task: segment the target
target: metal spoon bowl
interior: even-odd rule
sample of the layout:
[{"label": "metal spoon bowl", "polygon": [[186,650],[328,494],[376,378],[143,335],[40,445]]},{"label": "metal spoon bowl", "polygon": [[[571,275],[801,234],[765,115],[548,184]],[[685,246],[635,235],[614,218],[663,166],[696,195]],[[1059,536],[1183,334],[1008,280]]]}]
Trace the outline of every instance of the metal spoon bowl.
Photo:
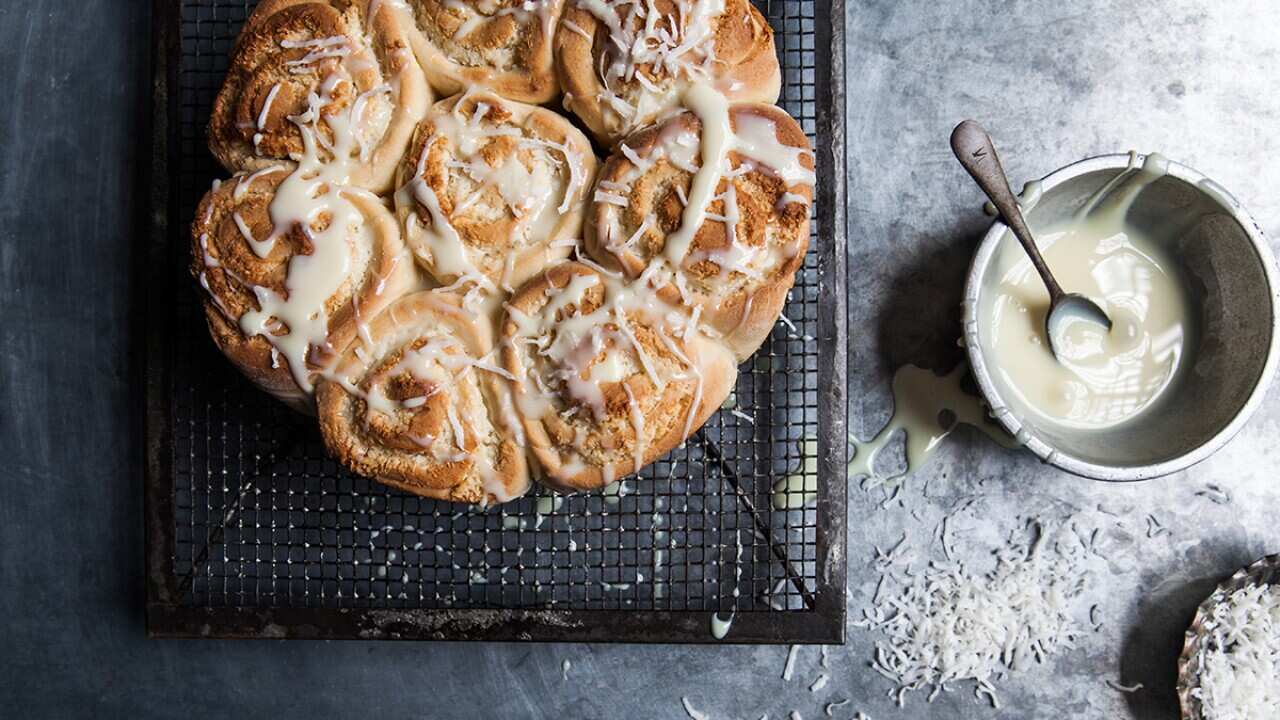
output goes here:
[{"label": "metal spoon bowl", "polygon": [[1065,292],[1056,280],[1041,254],[1027,225],[989,135],[975,120],[965,120],[954,129],[950,140],[953,151],[959,161],[989,198],[1005,223],[1012,231],[1029,257],[1049,292],[1050,303],[1045,330],[1051,352],[1058,359],[1068,328],[1079,322],[1086,322],[1102,326],[1109,332],[1113,323],[1103,310],[1093,301],[1081,294]]}]

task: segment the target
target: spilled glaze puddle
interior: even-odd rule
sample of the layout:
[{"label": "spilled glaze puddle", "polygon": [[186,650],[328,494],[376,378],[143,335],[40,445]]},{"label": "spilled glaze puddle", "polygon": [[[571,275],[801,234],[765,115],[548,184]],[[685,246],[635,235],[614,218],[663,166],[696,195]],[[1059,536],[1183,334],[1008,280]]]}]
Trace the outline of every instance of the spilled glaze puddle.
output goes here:
[{"label": "spilled glaze puddle", "polygon": [[[895,372],[892,384],[894,411],[889,421],[873,438],[864,442],[850,435],[852,457],[848,465],[848,478],[865,477],[864,487],[869,489],[906,476],[922,467],[941,442],[962,423],[978,429],[1006,448],[1020,447],[1016,440],[988,420],[986,409],[977,397],[965,391],[961,386],[968,367],[962,363],[945,375],[938,375],[930,370],[911,365],[903,366]],[[900,432],[905,435],[905,469],[896,475],[883,476],[876,474],[875,465],[878,457]]]}]

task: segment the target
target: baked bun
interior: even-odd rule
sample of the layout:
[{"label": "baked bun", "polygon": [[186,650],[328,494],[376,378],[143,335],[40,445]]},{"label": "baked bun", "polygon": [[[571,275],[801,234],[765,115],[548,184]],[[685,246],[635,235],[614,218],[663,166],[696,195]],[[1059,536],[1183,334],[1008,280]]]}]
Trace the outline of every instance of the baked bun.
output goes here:
[{"label": "baked bun", "polygon": [[685,313],[662,302],[648,286],[624,281],[583,263],[569,262],[552,267],[519,290],[509,301],[501,327],[502,363],[511,376],[516,410],[523,422],[528,448],[542,468],[541,482],[561,491],[596,490],[642,468],[681,443],[707,420],[728,395],[736,380],[735,360],[726,348],[701,334]]},{"label": "baked bun", "polygon": [[683,93],[695,83],[709,83],[732,101],[774,103],[778,97],[782,80],[770,25],[749,0],[654,0],[650,2],[621,2],[614,0],[568,0],[556,37],[556,71],[565,94],[564,107],[579,116],[599,141],[607,146],[678,107]]},{"label": "baked bun", "polygon": [[783,111],[773,106],[754,104],[729,105],[706,96],[698,112],[685,112],[627,138],[601,168],[583,236],[588,252],[606,266],[657,284],[663,301],[695,307],[700,320],[714,329],[740,362],[750,356],[768,336],[782,309],[808,246],[814,163],[808,140],[800,126]]},{"label": "baked bun", "polygon": [[[408,492],[436,499],[485,505],[508,501],[526,493],[530,483],[525,458],[513,432],[519,432],[503,372],[495,363],[492,333],[487,323],[475,323],[454,294],[422,291],[402,297],[371,321],[316,392],[321,432],[329,452],[350,470]],[[496,420],[505,417],[512,425]]]},{"label": "baked bun", "polygon": [[407,243],[423,268],[442,285],[484,290],[489,293],[509,292],[549,264],[567,258],[577,241],[597,163],[588,139],[567,120],[549,110],[500,98],[489,91],[473,90],[437,103],[417,128],[397,178],[396,206]]},{"label": "baked bun", "polygon": [[363,320],[371,318],[417,282],[413,264],[401,240],[395,219],[376,197],[362,190],[330,188],[313,200],[314,212],[308,207],[309,223],[299,219],[296,196],[316,189],[290,164],[237,175],[211,189],[200,202],[192,228],[192,272],[205,292],[205,314],[213,340],[222,351],[251,381],[296,409],[312,412],[311,392],[317,375],[329,368],[356,335]]},{"label": "baked bun", "polygon": [[386,1],[370,17],[368,0],[264,0],[246,23],[231,54],[227,76],[214,104],[208,130],[210,150],[229,172],[260,169],[287,160],[298,161],[309,152],[345,163],[349,183],[379,192],[387,190],[414,126],[431,102],[424,76],[410,49],[407,25],[401,13],[389,11]]},{"label": "baked bun", "polygon": [[506,98],[529,103],[545,103],[559,95],[559,87],[552,66],[552,35],[566,0],[404,0],[413,19],[412,45],[431,86],[444,96],[458,93],[471,86],[483,86]]}]

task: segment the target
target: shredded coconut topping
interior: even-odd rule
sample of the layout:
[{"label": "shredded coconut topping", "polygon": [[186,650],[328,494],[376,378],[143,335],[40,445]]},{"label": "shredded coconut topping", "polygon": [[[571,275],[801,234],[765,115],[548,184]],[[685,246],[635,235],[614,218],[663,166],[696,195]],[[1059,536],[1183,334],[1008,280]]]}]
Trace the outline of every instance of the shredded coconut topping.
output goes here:
[{"label": "shredded coconut topping", "polygon": [[1201,716],[1207,720],[1237,720],[1280,717],[1280,626],[1280,594],[1274,586],[1253,584],[1234,592],[1216,604],[1204,626],[1207,638],[1198,663],[1199,686],[1190,693],[1201,702]]}]

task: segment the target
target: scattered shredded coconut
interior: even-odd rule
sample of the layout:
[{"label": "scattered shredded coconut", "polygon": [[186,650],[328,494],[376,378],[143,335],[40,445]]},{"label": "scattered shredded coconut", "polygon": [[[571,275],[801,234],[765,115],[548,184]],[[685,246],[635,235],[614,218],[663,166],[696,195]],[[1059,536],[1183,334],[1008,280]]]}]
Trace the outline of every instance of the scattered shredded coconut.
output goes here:
[{"label": "scattered shredded coconut", "polygon": [[691,720],[711,720],[709,715],[699,711],[693,707],[687,697],[681,697],[681,702],[686,713]]},{"label": "scattered shredded coconut", "polygon": [[795,663],[797,658],[800,646],[794,644],[790,646],[782,674],[781,678],[785,681],[791,681]]},{"label": "scattered shredded coconut", "polygon": [[1226,490],[1215,484],[1210,483],[1206,485],[1204,489],[1194,493],[1199,497],[1203,497],[1216,504],[1223,505],[1230,504],[1232,500],[1230,493]]},{"label": "scattered shredded coconut", "polygon": [[1109,679],[1106,681],[1108,686],[1120,692],[1129,693],[1134,693],[1144,688],[1143,683],[1137,683],[1131,686],[1127,686],[1113,680]]},{"label": "scattered shredded coconut", "polygon": [[1013,533],[1007,546],[994,550],[995,567],[987,572],[976,571],[961,561],[921,559],[907,546],[906,537],[887,552],[876,547],[874,562],[883,580],[858,626],[882,631],[888,639],[877,643],[872,668],[898,685],[890,694],[902,707],[906,692],[931,687],[930,700],[960,681],[973,681],[975,695],[999,708],[993,681],[1025,667],[1029,661],[1042,662],[1057,651],[1073,648],[1083,629],[1074,612],[1087,586],[1089,547],[1069,520],[1056,527],[1043,520],[1031,520],[1025,531]]},{"label": "scattered shredded coconut", "polygon": [[1148,514],[1147,521],[1148,526],[1147,533],[1147,538],[1154,538],[1166,534],[1171,534],[1171,531],[1164,527],[1155,516]]}]

